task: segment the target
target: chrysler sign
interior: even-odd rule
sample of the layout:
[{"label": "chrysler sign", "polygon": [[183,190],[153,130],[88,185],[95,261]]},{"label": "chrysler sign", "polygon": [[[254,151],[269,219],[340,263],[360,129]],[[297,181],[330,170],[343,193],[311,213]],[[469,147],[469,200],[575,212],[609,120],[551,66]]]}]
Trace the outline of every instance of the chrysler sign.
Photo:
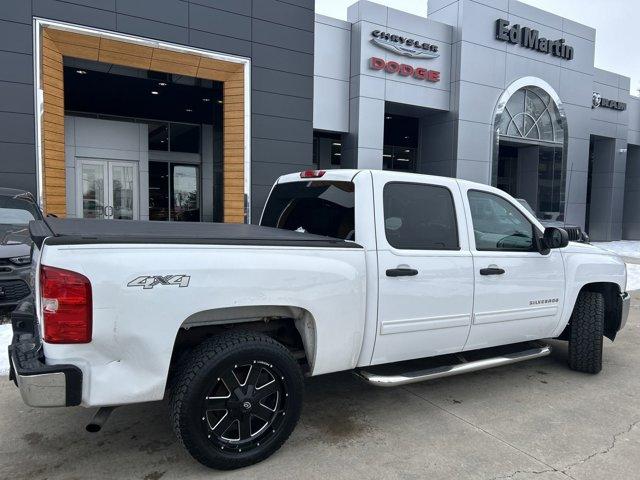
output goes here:
[{"label": "chrysler sign", "polygon": [[408,37],[389,33],[378,30],[371,31],[372,38],[371,41],[374,45],[398,54],[411,57],[422,58],[435,58],[439,57],[438,46],[424,42]]},{"label": "chrysler sign", "polygon": [[574,56],[574,51],[573,47],[565,44],[565,39],[551,40],[541,37],[538,30],[527,27],[522,27],[518,24],[510,25],[510,21],[503,19],[498,19],[496,22],[495,34],[497,40],[508,42],[514,44],[518,44],[524,47],[543,53],[548,54],[568,60],[572,60]]}]

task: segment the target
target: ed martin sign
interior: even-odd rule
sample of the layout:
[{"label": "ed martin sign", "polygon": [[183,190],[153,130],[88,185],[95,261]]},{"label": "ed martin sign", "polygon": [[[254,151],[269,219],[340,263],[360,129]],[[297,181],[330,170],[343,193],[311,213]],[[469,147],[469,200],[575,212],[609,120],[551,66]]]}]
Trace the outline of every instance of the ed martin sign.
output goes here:
[{"label": "ed martin sign", "polygon": [[421,42],[415,39],[378,30],[374,30],[371,34],[373,38],[371,40],[372,43],[382,48],[404,56],[420,58],[435,58],[439,57],[438,46],[424,42]]},{"label": "ed martin sign", "polygon": [[574,52],[573,47],[565,44],[565,39],[551,40],[539,36],[539,31],[528,27],[522,27],[518,24],[510,25],[510,21],[503,19],[498,19],[496,22],[496,39],[514,44],[518,44],[524,47],[543,53],[548,54],[568,60],[572,60],[574,56]]}]

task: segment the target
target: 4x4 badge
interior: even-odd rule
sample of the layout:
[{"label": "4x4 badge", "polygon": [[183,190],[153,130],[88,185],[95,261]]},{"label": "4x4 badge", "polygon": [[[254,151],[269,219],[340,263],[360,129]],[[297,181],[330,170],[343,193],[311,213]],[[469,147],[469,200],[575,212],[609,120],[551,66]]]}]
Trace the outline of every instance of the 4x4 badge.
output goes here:
[{"label": "4x4 badge", "polygon": [[157,285],[170,285],[182,287],[188,287],[190,279],[190,276],[186,275],[157,275],[155,276],[140,276],[131,281],[126,285],[129,287],[143,287],[143,289],[151,289]]}]

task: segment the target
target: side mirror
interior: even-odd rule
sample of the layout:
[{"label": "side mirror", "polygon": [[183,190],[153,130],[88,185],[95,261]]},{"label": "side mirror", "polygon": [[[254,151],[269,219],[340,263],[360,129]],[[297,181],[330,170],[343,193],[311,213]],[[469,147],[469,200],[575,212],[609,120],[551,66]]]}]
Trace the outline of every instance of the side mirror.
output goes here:
[{"label": "side mirror", "polygon": [[563,248],[567,246],[569,241],[568,234],[564,229],[555,227],[547,227],[544,232],[542,242],[546,249],[550,249]]}]

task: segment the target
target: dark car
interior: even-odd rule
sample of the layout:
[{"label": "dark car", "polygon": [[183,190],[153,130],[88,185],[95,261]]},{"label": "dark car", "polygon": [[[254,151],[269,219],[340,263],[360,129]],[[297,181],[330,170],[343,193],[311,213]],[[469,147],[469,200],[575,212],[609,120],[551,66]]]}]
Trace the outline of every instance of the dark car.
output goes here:
[{"label": "dark car", "polygon": [[31,260],[31,240],[29,233],[28,225],[31,220],[42,220],[42,214],[33,196],[28,192],[21,190],[6,188],[0,188],[0,314],[5,314],[13,310],[17,305],[31,294],[30,280]]},{"label": "dark car", "polygon": [[548,227],[555,227],[564,229],[568,234],[570,241],[573,241],[585,243],[589,243],[589,237],[586,232],[583,232],[580,226],[568,224],[562,221],[554,220],[542,219],[538,217],[533,209],[526,200],[518,198],[517,200],[533,215],[534,215],[543,226]]}]

